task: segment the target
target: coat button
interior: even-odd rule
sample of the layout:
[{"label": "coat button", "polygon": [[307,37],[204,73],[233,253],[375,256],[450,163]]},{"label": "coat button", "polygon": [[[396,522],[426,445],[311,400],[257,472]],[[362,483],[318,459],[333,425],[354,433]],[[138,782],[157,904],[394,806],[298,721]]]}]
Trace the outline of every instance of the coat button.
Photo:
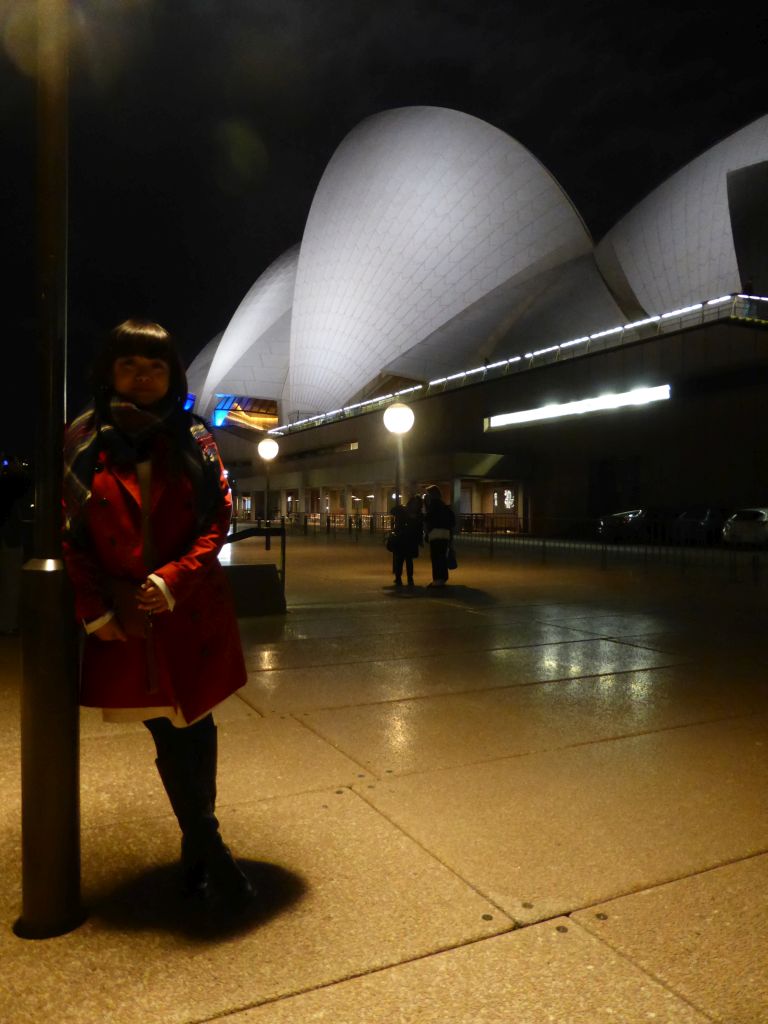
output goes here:
[{"label": "coat button", "polygon": [[99,504],[103,506],[109,504],[109,500],[105,497],[102,497],[99,502]]}]

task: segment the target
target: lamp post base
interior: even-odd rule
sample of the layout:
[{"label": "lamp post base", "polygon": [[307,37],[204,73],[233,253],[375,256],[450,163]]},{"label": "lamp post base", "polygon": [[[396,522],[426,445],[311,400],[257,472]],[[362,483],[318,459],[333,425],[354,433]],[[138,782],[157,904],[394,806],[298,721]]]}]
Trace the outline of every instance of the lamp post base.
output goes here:
[{"label": "lamp post base", "polygon": [[79,710],[77,686],[77,641],[70,586],[60,559],[32,559],[25,564],[22,576],[22,635],[23,675],[21,709],[22,786],[22,912],[12,929],[20,938],[41,939],[65,934],[80,925],[86,917],[80,901],[79,741]]}]

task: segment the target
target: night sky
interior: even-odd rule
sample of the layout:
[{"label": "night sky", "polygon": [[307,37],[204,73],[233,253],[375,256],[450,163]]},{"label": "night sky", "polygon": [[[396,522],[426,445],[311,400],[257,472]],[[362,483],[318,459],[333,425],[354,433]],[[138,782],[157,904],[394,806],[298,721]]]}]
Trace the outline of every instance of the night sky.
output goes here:
[{"label": "night sky", "polygon": [[[751,22],[745,5],[601,2],[524,4],[474,0],[72,0],[76,26],[72,65],[69,337],[71,358],[70,416],[87,396],[82,382],[89,357],[102,332],[128,315],[150,316],[176,332],[188,361],[224,326],[249,287],[274,258],[299,241],[316,186],[336,146],[363,117],[412,103],[451,107],[482,118],[512,135],[544,163],[568,193],[597,241],[626,211],[674,171],[733,131],[768,112],[768,21]],[[0,0],[0,113],[3,139],[5,331],[0,449],[33,452],[27,437],[34,422],[35,266],[35,91],[27,53],[32,0]]]}]

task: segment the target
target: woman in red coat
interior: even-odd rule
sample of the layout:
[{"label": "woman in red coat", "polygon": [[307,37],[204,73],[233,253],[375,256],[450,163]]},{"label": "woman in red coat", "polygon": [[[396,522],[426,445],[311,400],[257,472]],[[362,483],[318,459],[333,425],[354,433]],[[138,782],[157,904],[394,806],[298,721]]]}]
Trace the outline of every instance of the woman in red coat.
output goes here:
[{"label": "woman in red coat", "polygon": [[94,401],[70,426],[65,437],[64,509],[64,559],[75,590],[76,613],[86,632],[81,673],[81,705],[101,707],[107,720],[143,720],[155,740],[158,770],[182,831],[181,860],[185,892],[205,896],[211,884],[224,896],[250,899],[254,891],[221,838],[215,813],[217,736],[211,710],[246,682],[246,673],[232,600],[217,556],[228,532],[231,510],[230,492],[214,440],[203,421],[183,409],[187,395],[186,375],[172,340],[161,325],[130,319],[113,330],[93,369]]}]

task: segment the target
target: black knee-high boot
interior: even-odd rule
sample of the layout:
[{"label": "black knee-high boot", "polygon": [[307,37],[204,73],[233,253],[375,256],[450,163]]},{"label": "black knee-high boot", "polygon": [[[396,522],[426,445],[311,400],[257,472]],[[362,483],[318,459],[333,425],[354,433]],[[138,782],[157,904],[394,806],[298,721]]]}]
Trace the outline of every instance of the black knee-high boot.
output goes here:
[{"label": "black knee-high boot", "polygon": [[184,891],[189,894],[206,895],[210,882],[227,897],[249,899],[254,895],[252,885],[236,863],[219,832],[219,824],[215,815],[217,752],[217,731],[211,715],[187,728],[175,729],[167,719],[151,719],[145,723],[155,739],[158,754],[156,765],[182,833],[181,858]]}]

